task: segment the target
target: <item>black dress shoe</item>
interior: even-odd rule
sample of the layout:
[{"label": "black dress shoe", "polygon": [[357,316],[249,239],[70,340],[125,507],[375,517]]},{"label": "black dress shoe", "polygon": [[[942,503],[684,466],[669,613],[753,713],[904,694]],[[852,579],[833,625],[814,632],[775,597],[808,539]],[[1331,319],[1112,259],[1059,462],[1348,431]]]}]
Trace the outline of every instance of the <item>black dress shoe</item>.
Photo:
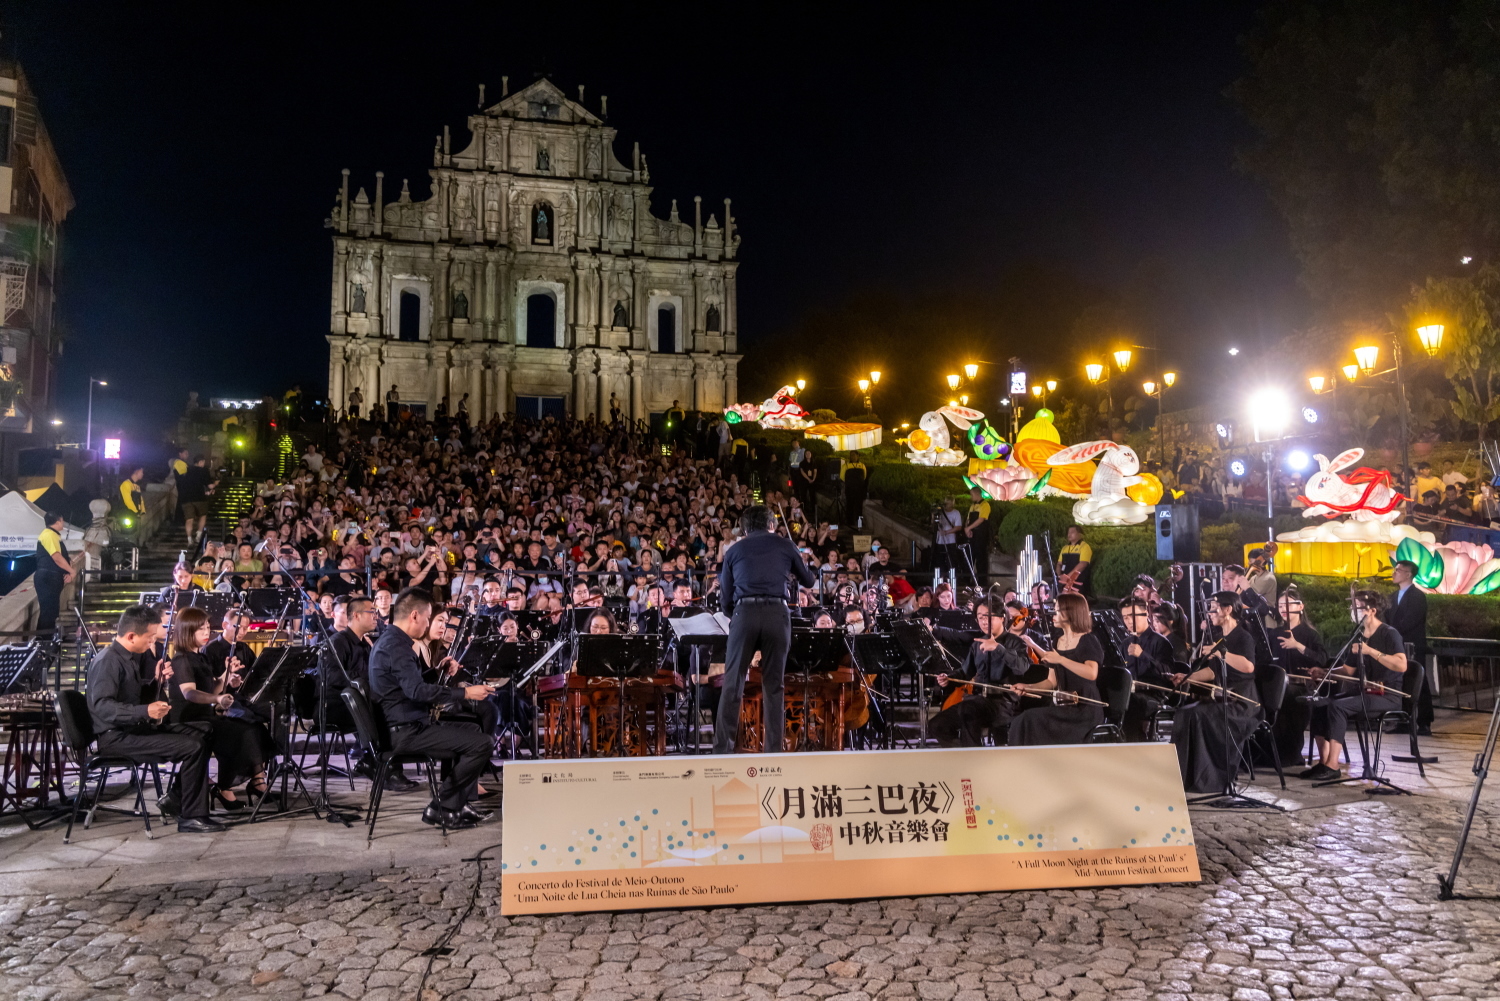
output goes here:
[{"label": "black dress shoe", "polygon": [[418,784],[397,770],[388,774],[386,778],[384,787],[386,791],[405,792],[418,788]]},{"label": "black dress shoe", "polygon": [[1427,725],[1420,725],[1417,729],[1417,735],[1423,737],[1429,737],[1433,736],[1431,727]]},{"label": "black dress shoe", "polygon": [[1316,780],[1321,780],[1338,777],[1341,773],[1330,768],[1320,762],[1312,767],[1297,774],[1300,779]]},{"label": "black dress shoe", "polygon": [[159,799],[157,803],[158,811],[164,816],[178,816],[180,812],[180,803],[174,795],[169,794]]},{"label": "black dress shoe", "polygon": [[204,818],[180,818],[177,824],[177,832],[182,833],[218,833],[228,830],[227,825],[206,817]]},{"label": "black dress shoe", "polygon": [[470,820],[476,823],[483,823],[489,820],[493,816],[492,812],[479,810],[471,805],[466,804],[459,812],[459,816],[467,820]]},{"label": "black dress shoe", "polygon": [[447,830],[463,830],[477,826],[477,822],[463,816],[461,812],[452,811],[439,807],[429,805],[423,812],[421,816],[422,822],[430,826],[441,827]]}]

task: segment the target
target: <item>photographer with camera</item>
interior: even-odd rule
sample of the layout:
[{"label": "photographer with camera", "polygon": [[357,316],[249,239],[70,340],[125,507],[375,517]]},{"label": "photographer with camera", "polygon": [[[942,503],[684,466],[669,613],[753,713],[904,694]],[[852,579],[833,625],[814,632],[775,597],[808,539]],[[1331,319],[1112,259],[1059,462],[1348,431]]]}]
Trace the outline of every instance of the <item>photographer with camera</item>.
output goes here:
[{"label": "photographer with camera", "polygon": [[934,531],[934,543],[932,557],[932,568],[936,571],[956,568],[958,555],[956,551],[957,534],[963,527],[962,515],[956,510],[953,497],[949,496],[944,498],[942,504],[932,506],[930,516]]}]

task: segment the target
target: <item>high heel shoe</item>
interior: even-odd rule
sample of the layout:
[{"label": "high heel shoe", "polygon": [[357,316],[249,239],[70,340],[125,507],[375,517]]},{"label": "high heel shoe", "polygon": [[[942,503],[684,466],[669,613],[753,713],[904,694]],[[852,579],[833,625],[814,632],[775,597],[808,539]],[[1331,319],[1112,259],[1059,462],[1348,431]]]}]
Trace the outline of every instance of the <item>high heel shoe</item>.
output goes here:
[{"label": "high heel shoe", "polygon": [[268,788],[263,784],[257,785],[252,783],[245,787],[243,801],[253,806],[268,794]]},{"label": "high heel shoe", "polygon": [[229,812],[238,812],[248,808],[245,801],[237,798],[232,800],[226,798],[222,790],[217,787],[211,787],[210,790],[212,796],[220,805],[223,809]]}]

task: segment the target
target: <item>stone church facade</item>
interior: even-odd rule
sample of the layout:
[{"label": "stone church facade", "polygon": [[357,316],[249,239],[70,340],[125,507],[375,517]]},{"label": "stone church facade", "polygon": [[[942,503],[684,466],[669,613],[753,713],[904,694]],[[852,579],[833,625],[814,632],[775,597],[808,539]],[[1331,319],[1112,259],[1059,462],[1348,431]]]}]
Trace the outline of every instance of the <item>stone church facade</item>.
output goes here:
[{"label": "stone church facade", "polygon": [[405,180],[396,201],[385,201],[383,173],[376,172],[373,202],[362,187],[351,201],[347,169],[334,211],[329,390],[331,403],[342,409],[357,385],[369,410],[396,384],[402,401],[430,415],[445,396],[454,409],[466,392],[474,416],[503,412],[607,416],[612,393],[627,417],[646,418],[679,400],[686,409],[718,410],[737,400],[737,252],[739,240],[726,198],[723,225],[694,198],[692,222],[681,221],[675,199],[667,220],[651,215],[649,170],[637,143],[627,168],[612,151],[616,131],[605,124],[606,98],[598,115],[544,78],[467,118],[471,140],[464,151],[453,153],[447,128],[434,146],[430,198],[413,202]]}]

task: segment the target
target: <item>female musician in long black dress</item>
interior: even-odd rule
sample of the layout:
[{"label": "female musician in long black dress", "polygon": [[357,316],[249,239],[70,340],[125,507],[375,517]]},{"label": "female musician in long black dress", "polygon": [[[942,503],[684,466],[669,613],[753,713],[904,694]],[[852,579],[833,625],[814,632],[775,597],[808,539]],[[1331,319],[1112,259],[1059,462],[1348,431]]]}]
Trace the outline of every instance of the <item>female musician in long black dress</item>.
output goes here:
[{"label": "female musician in long black dress", "polygon": [[[1311,676],[1313,670],[1325,667],[1329,656],[1318,631],[1305,620],[1303,602],[1295,584],[1289,584],[1278,599],[1278,610],[1281,626],[1270,632],[1275,661],[1291,675]],[[1289,678],[1287,690],[1274,726],[1274,737],[1281,762],[1300,761],[1303,753],[1303,737],[1310,720],[1310,708],[1305,699],[1308,693],[1308,683],[1300,678]]]},{"label": "female musician in long black dress", "polygon": [[[1057,596],[1052,622],[1062,630],[1052,649],[1047,649],[1028,636],[1023,639],[1049,667],[1048,680],[1035,684],[1014,685],[1020,692],[1056,690],[1096,701],[1100,698],[1096,682],[1100,665],[1104,662],[1104,648],[1091,631],[1092,625],[1087,600],[1079,594],[1067,593]],[[1010,727],[1008,743],[1012,746],[1082,743],[1093,729],[1103,721],[1102,706],[1075,701],[1069,705],[1064,694],[1060,703],[1030,709],[1020,715]]]},{"label": "female musician in long black dress", "polygon": [[[981,602],[976,608],[976,616],[985,633],[970,644],[963,663],[955,675],[939,674],[936,681],[945,688],[951,683],[958,687],[967,682],[998,686],[1020,681],[1032,665],[1022,635],[1025,630],[1025,617],[991,613],[988,602]],[[1014,714],[1017,695],[992,689],[976,688],[959,701],[938,713],[929,721],[929,730],[940,747],[981,747],[984,728],[990,728],[998,745],[1005,745],[1008,727]]]},{"label": "female musician in long black dress", "polygon": [[1334,667],[1335,678],[1358,679],[1361,666],[1366,687],[1361,695],[1358,682],[1341,684],[1331,692],[1336,696],[1329,704],[1313,708],[1310,728],[1316,740],[1321,759],[1319,763],[1298,775],[1302,778],[1317,780],[1334,780],[1341,776],[1340,756],[1343,752],[1349,718],[1354,717],[1372,719],[1383,712],[1400,708],[1402,675],[1408,670],[1402,635],[1393,627],[1380,621],[1386,601],[1378,592],[1362,590],[1354,592],[1351,610],[1358,633],[1342,664]]},{"label": "female musician in long black dress", "polygon": [[[267,727],[257,721],[221,715],[234,704],[234,695],[225,689],[237,688],[242,682],[242,676],[228,672],[217,676],[207,656],[202,651],[213,633],[204,610],[191,607],[178,611],[173,628],[174,653],[169,692],[171,722],[194,726],[207,731],[219,774],[210,794],[228,811],[244,810],[249,798],[265,794],[265,766],[275,752]],[[232,787],[248,782],[245,798],[236,797]]]},{"label": "female musician in long black dress", "polygon": [[1204,652],[1217,651],[1209,664],[1189,674],[1178,673],[1172,677],[1176,685],[1189,680],[1223,686],[1239,697],[1222,697],[1218,700],[1202,701],[1181,707],[1174,713],[1172,741],[1176,747],[1185,788],[1189,793],[1216,793],[1226,791],[1239,770],[1241,748],[1258,723],[1258,700],[1255,682],[1255,641],[1242,623],[1246,613],[1235,591],[1218,591],[1207,605],[1211,628],[1204,641]]},{"label": "female musician in long black dress", "polygon": [[1124,652],[1126,665],[1135,681],[1143,684],[1133,690],[1123,721],[1124,736],[1127,741],[1140,742],[1153,739],[1153,722],[1160,707],[1170,694],[1156,689],[1173,687],[1172,676],[1177,670],[1173,648],[1166,636],[1153,627],[1154,614],[1145,599],[1129,598],[1121,603],[1119,611],[1132,640]]}]

